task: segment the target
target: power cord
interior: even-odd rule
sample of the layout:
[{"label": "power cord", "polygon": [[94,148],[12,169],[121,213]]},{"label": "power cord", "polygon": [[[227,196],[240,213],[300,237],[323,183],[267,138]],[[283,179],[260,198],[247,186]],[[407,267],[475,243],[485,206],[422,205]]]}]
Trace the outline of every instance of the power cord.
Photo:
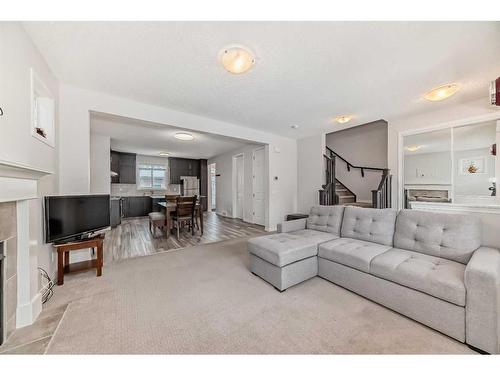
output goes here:
[{"label": "power cord", "polygon": [[42,268],[38,266],[38,269],[40,272],[41,277],[46,281],[46,285],[43,288],[44,290],[42,294],[42,304],[45,304],[52,297],[54,292],[53,291],[54,284],[47,272]]}]

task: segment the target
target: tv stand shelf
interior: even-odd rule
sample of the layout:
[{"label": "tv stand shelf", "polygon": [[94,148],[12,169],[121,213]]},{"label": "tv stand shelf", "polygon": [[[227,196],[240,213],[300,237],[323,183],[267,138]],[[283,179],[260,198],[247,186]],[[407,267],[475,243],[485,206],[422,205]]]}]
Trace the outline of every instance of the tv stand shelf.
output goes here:
[{"label": "tv stand shelf", "polygon": [[[96,268],[96,273],[97,277],[102,276],[103,258],[103,245],[104,235],[99,236],[81,241],[71,242],[63,244],[54,244],[54,246],[57,250],[58,254],[58,276],[57,285],[64,285],[64,273],[80,272],[92,268]],[[89,248],[96,248],[97,258],[91,260],[74,263],[69,263],[69,251],[76,250],[86,249]]]}]

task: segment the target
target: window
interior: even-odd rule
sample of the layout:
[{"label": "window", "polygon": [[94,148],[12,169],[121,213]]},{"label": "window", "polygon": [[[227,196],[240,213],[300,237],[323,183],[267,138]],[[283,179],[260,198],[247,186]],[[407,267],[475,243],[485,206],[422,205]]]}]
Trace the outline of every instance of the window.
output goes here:
[{"label": "window", "polygon": [[139,188],[159,189],[166,189],[166,183],[167,179],[166,172],[166,167],[159,165],[151,165],[141,164],[138,171],[139,179]]}]

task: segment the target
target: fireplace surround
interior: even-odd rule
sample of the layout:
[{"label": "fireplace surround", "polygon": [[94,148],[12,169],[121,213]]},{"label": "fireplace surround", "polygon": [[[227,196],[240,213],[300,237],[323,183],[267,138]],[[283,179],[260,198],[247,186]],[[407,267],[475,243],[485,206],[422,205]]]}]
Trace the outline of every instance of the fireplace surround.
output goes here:
[{"label": "fireplace surround", "polygon": [[3,303],[0,317],[2,324],[2,331],[0,339],[4,340],[16,329],[32,324],[41,311],[42,306],[40,293],[38,289],[37,250],[38,243],[30,240],[30,200],[38,199],[38,180],[52,173],[21,164],[0,160],[0,242],[2,242],[3,260],[3,274],[1,280],[1,287]]}]

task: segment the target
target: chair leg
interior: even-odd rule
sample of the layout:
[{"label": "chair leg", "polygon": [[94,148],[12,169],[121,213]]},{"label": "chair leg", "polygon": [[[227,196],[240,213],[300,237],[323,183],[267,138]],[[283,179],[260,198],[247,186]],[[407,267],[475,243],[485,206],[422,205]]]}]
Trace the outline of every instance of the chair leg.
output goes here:
[{"label": "chair leg", "polygon": [[178,222],[176,226],[177,228],[177,238],[179,241],[179,224]]}]

